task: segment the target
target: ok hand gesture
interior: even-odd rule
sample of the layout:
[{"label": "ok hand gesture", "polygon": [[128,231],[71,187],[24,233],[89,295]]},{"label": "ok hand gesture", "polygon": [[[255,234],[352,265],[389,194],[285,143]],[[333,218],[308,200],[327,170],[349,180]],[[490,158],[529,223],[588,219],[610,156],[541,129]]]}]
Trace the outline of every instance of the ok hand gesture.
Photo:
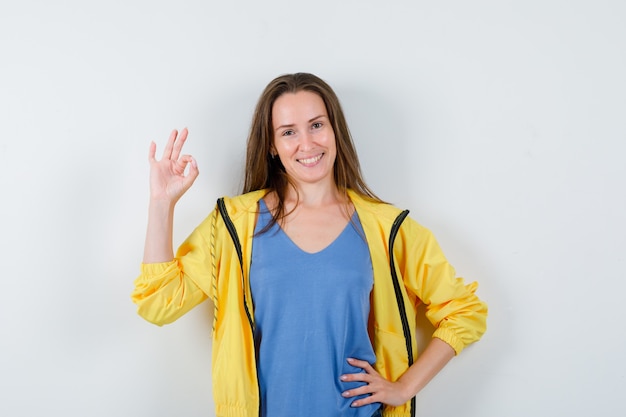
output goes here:
[{"label": "ok hand gesture", "polygon": [[[180,155],[188,133],[186,128],[179,133],[175,129],[171,134],[165,148],[161,160],[156,160],[155,156],[156,152],[156,144],[152,141],[149,151],[150,173],[150,198],[153,200],[159,200],[174,205],[180,198],[191,186],[197,177],[199,172],[195,159],[190,155]],[[184,173],[188,166],[187,174]]]}]

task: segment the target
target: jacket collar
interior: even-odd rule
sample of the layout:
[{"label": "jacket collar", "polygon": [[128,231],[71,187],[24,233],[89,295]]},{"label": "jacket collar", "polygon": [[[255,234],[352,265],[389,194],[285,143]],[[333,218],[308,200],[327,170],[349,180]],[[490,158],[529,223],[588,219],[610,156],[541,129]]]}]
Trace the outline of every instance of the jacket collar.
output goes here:
[{"label": "jacket collar", "polygon": [[[388,210],[391,206],[388,204],[379,202],[362,195],[351,189],[347,190],[348,195],[359,215],[374,216],[383,220],[393,221],[400,211],[399,209],[393,210]],[[268,193],[268,189],[262,189],[237,196],[233,198],[225,197],[226,202],[228,203],[229,213],[233,220],[237,219],[239,216],[256,212],[258,201]]]}]

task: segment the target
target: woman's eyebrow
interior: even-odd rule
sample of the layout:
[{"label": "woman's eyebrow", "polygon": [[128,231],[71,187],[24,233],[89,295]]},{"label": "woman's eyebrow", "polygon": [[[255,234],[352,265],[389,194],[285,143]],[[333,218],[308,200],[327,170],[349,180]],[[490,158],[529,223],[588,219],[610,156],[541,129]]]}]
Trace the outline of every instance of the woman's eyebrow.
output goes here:
[{"label": "woman's eyebrow", "polygon": [[[291,123],[293,124],[286,124],[278,126],[275,130],[274,128],[275,131],[285,128],[290,128],[295,126],[295,124]],[[322,114],[319,115],[314,117],[308,120],[308,124],[309,123],[321,118],[327,117],[326,115]]]}]

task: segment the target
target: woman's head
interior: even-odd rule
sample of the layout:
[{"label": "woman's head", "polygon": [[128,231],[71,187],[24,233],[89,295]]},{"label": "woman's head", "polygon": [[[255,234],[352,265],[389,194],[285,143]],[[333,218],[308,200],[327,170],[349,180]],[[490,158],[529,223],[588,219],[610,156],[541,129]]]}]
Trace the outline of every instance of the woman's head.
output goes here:
[{"label": "woman's head", "polygon": [[272,111],[273,141],[271,152],[281,163],[285,173],[291,184],[297,192],[304,184],[317,184],[318,190],[322,187],[329,190],[336,189],[334,170],[336,158],[336,142],[333,128],[329,118],[324,101],[318,94],[308,91],[300,91],[296,93],[286,93],[278,97],[273,104]]},{"label": "woman's head", "polygon": [[335,184],[342,193],[349,188],[367,196],[376,198],[363,181],[357,155],[339,100],[330,86],[320,78],[312,74],[304,73],[297,73],[280,76],[270,82],[262,93],[255,110],[248,139],[247,150],[245,180],[243,192],[253,191],[266,188],[275,191],[282,202],[286,189],[292,180],[287,174],[284,167],[279,158],[273,156],[275,127],[272,122],[273,110],[277,99],[283,95],[289,93],[293,94],[303,91],[314,93],[320,97],[324,103],[334,133],[336,144],[336,157],[334,162],[333,175]]}]

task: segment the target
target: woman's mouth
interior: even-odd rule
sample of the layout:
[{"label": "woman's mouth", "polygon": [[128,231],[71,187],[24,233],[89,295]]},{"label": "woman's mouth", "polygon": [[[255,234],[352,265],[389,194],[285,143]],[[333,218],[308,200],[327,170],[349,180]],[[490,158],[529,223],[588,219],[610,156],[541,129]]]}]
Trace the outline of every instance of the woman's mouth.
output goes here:
[{"label": "woman's mouth", "polygon": [[306,166],[312,166],[316,164],[316,163],[320,161],[324,154],[324,153],[319,154],[319,155],[304,159],[297,159],[298,162]]}]

